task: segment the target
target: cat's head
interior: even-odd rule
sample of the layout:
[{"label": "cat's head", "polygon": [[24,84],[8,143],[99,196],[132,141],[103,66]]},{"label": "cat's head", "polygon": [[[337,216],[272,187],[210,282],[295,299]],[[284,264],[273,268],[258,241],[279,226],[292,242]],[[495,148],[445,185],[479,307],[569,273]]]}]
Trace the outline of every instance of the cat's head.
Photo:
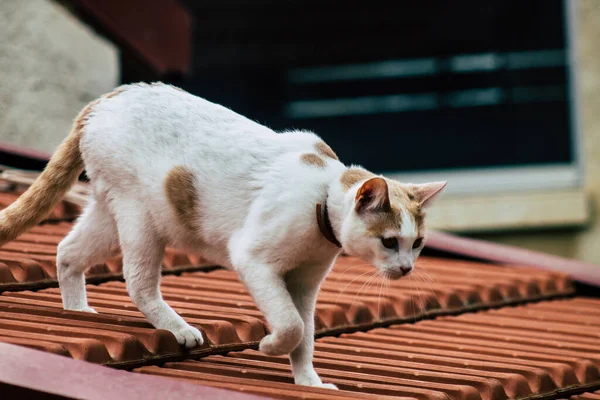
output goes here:
[{"label": "cat's head", "polygon": [[424,244],[424,228],[425,210],[446,185],[446,182],[436,182],[421,184],[405,184],[381,177],[373,176],[354,185],[347,195],[347,213],[342,223],[341,236],[345,251],[351,255],[359,257],[374,264],[383,275],[391,279],[397,279],[411,272]]}]

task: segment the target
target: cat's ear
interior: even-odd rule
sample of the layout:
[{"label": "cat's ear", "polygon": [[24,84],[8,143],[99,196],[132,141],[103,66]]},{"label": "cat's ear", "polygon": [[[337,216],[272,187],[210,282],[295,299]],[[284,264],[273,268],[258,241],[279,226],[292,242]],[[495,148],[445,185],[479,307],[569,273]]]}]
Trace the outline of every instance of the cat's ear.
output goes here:
[{"label": "cat's ear", "polygon": [[426,207],[430,205],[433,200],[437,197],[447,184],[447,181],[441,181],[437,182],[433,182],[415,185],[414,184],[414,189],[416,200],[420,203],[422,207]]},{"label": "cat's ear", "polygon": [[358,190],[355,199],[355,209],[357,212],[372,211],[387,211],[391,209],[390,201],[389,197],[388,186],[384,178],[376,177],[370,179],[363,183],[361,187]]}]

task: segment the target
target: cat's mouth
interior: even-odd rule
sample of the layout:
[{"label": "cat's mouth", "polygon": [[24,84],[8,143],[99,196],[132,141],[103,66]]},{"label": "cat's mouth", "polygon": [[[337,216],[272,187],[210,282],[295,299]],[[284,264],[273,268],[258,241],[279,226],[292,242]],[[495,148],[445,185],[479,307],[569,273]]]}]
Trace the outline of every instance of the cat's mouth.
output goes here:
[{"label": "cat's mouth", "polygon": [[384,278],[391,280],[396,280],[408,275],[412,272],[413,268],[407,267],[398,267],[398,268],[391,269],[393,268],[388,268],[384,269],[381,273]]}]

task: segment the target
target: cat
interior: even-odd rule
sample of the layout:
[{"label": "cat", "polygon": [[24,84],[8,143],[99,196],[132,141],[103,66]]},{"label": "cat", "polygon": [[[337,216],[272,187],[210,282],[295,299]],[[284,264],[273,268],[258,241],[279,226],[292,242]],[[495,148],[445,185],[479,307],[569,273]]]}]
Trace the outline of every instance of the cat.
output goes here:
[{"label": "cat", "polygon": [[87,105],[75,119],[73,129],[54,154],[43,173],[19,199],[0,213],[0,246],[41,221],[85,169],[92,186],[92,196],[71,232],[59,243],[57,259],[58,278],[64,309],[93,312],[86,299],[84,272],[90,266],[102,263],[121,249],[123,256],[123,272],[129,296],[154,327],[171,331],[179,343],[189,349],[203,343],[201,332],[187,323],[162,299],[160,289],[161,263],[166,245],[201,254],[208,261],[236,271],[270,326],[270,333],[262,339],[258,348],[267,355],[290,355],[295,384],[333,388],[333,384],[323,383],[313,368],[315,302],[321,284],[341,250],[370,262],[388,279],[397,279],[410,273],[423,245],[425,210],[447,183],[405,184],[374,174],[358,166],[345,166],[325,142],[307,130],[277,133],[226,108],[167,84],[126,84]]}]

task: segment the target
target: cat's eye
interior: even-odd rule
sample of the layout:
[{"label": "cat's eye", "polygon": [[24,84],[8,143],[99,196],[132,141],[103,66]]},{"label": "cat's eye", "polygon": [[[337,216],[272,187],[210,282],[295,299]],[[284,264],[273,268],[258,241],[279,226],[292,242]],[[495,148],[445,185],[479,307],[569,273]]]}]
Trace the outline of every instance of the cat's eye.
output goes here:
[{"label": "cat's eye", "polygon": [[383,237],[385,238],[381,238],[381,242],[384,247],[388,249],[396,249],[398,246],[398,242],[397,238],[393,237],[387,238]]},{"label": "cat's eye", "polygon": [[417,238],[413,243],[412,249],[416,249],[421,247],[423,243],[423,238]]}]

